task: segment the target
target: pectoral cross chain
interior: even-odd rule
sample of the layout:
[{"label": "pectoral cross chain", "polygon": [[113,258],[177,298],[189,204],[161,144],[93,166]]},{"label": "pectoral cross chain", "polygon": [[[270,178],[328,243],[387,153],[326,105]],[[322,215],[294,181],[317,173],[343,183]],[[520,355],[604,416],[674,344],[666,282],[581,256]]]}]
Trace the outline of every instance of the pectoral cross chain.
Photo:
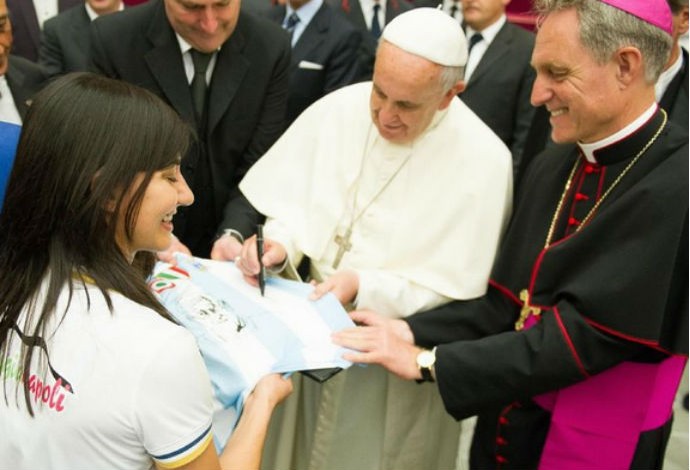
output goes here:
[{"label": "pectoral cross chain", "polygon": [[523,304],[518,320],[515,323],[515,330],[518,331],[523,330],[525,322],[530,315],[530,314],[536,316],[540,315],[542,309],[530,305],[529,293],[527,289],[523,289],[520,293],[519,297]]},{"label": "pectoral cross chain", "polygon": [[335,237],[335,242],[339,247],[334,261],[332,265],[333,269],[337,269],[345,253],[351,249],[352,247],[350,240],[352,233],[352,227],[349,227],[344,235],[337,234]]}]

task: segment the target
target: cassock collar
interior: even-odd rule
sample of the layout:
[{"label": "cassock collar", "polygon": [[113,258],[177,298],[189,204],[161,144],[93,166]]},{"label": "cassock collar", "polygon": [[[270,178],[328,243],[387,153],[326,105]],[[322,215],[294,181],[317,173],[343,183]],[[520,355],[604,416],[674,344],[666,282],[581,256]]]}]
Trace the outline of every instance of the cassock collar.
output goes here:
[{"label": "cassock collar", "polygon": [[584,156],[589,162],[604,165],[615,164],[634,157],[649,141],[657,131],[663,120],[663,116],[655,102],[650,108],[631,124],[615,134],[603,140],[591,144],[577,143]]}]

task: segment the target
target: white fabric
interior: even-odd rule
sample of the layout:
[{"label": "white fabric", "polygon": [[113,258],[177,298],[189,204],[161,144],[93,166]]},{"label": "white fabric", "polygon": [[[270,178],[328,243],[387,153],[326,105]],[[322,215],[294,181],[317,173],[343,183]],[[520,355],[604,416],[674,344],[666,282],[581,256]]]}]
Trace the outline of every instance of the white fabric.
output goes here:
[{"label": "white fabric", "polygon": [[472,74],[481,60],[484,54],[491,44],[496,36],[507,21],[506,15],[504,14],[495,22],[483,30],[481,31],[475,31],[469,26],[467,26],[466,33],[467,38],[471,38],[474,33],[481,33],[483,39],[477,43],[469,54],[466,65],[464,78],[465,82],[469,81]]},{"label": "white fabric", "polygon": [[[30,372],[35,390],[40,393],[42,386],[35,387],[39,378],[49,390],[47,403],[31,399],[35,417],[31,418],[24,408],[23,390],[15,395],[16,380],[8,373],[19,360],[19,340],[15,339],[4,367],[0,367],[7,377],[9,406],[0,400],[0,461],[6,468],[31,470],[43,468],[70,469],[148,469],[153,467],[152,455],[158,456],[161,465],[178,466],[195,457],[211,443],[212,392],[208,376],[192,335],[182,328],[162,318],[152,310],[136,304],[116,293],[111,293],[114,311],[111,315],[99,290],[91,286],[86,290],[79,287],[75,290],[71,305],[54,335],[46,334],[51,365],[72,387],[73,394],[59,386],[45,364],[46,355],[38,348],[34,349],[36,361]],[[66,289],[56,307],[59,314],[66,310]],[[87,310],[87,291],[91,305]],[[54,321],[47,331],[54,331]],[[19,396],[19,409],[14,397]],[[23,327],[23,319],[17,323]]]},{"label": "white fabric", "polygon": [[[185,72],[189,84],[191,84],[194,77],[194,66],[191,55],[191,51],[192,47],[183,37],[176,33],[177,40],[181,50]],[[217,59],[217,50],[212,56],[207,67],[205,76],[207,85],[210,84]]]},{"label": "white fabric", "polygon": [[371,29],[371,25],[373,20],[374,12],[374,7],[375,3],[378,3],[380,7],[378,14],[379,24],[382,29],[384,28],[385,24],[387,1],[385,0],[359,0],[362,11],[367,29],[369,32]]},{"label": "white fabric", "polygon": [[588,143],[578,142],[578,145],[583,153],[587,161],[591,163],[597,163],[595,152],[603,148],[620,141],[632,134],[649,121],[659,107],[654,102],[650,107],[633,121],[622,129],[611,135],[596,142]]},{"label": "white fabric", "polygon": [[680,71],[683,63],[683,54],[680,49],[681,45],[675,44],[673,47],[678,49],[678,55],[673,64],[661,73],[655,84],[655,98],[657,102],[660,102],[664,94],[671,82]]},{"label": "white fabric", "polygon": [[[48,19],[58,14],[59,11],[58,0],[32,0],[33,2],[36,15],[41,30],[44,22]],[[22,0],[27,1],[29,0]]]},{"label": "white fabric", "polygon": [[[240,184],[240,189],[257,209],[268,216],[264,235],[282,242],[297,263],[302,252],[314,260],[324,277],[333,273],[331,266],[338,248],[334,241],[336,233],[343,234],[350,221],[355,188],[363,164],[358,209],[366,204],[407,155],[412,157],[388,187],[353,227],[352,250],[344,255],[341,268],[354,267],[361,276],[357,307],[385,310],[390,314],[407,315],[450,298],[468,299],[483,295],[501,232],[510,211],[512,194],[510,152],[494,134],[456,97],[446,112],[438,112],[428,130],[410,146],[395,145],[381,138],[368,117],[371,82],[350,86],[328,95],[309,108],[251,169]],[[419,290],[434,292],[431,297]]]},{"label": "white fabric", "polygon": [[6,122],[19,125],[22,125],[22,121],[15,103],[10,89],[6,79],[5,75],[0,75],[0,121]]},{"label": "white fabric", "polygon": [[[325,278],[333,272],[332,265],[337,249],[333,236],[349,225],[356,186],[360,180],[357,207],[361,209],[393,174],[409,154],[410,158],[388,187],[353,226],[352,249],[342,258],[341,268],[355,269],[361,278],[357,306],[400,317],[454,298],[472,298],[484,294],[496,246],[511,205],[511,159],[509,150],[457,97],[446,112],[437,112],[428,130],[410,145],[394,145],[382,139],[368,117],[371,82],[348,86],[326,96],[307,109],[248,173],[239,187],[258,210],[269,215],[263,234],[284,243],[295,263],[306,252]],[[401,380],[377,366],[348,368],[322,385],[298,376],[295,391],[273,417],[262,468],[302,468],[352,470],[417,470],[423,468],[452,468],[456,458],[461,425],[446,413],[435,384],[419,384]]]},{"label": "white fabric", "polygon": [[464,66],[467,60],[467,42],[459,22],[442,11],[435,8],[415,8],[395,17],[384,29],[382,35],[383,39],[410,53],[420,56],[440,65],[449,66]]},{"label": "white fabric", "polygon": [[288,18],[294,13],[296,13],[300,20],[295,26],[292,32],[291,41],[291,45],[294,46],[297,42],[304,31],[323,4],[323,0],[310,0],[302,5],[296,10],[291,7],[290,2],[286,3],[286,14],[283,23],[284,28]]},{"label": "white fabric", "polygon": [[[100,15],[90,6],[88,2],[85,2],[84,5],[87,13],[91,21],[92,21],[99,17]],[[119,6],[117,11],[121,11],[124,10],[124,3],[121,2]]]}]

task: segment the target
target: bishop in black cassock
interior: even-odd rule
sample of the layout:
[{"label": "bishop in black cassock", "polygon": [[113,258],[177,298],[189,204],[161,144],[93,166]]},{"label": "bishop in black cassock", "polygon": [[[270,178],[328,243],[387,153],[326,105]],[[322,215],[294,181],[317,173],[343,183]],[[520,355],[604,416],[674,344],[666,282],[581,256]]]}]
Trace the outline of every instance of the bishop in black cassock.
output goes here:
[{"label": "bishop in black cassock", "polygon": [[[334,336],[336,343],[363,351],[344,356],[357,362],[379,363],[405,378],[436,380],[447,411],[457,419],[479,414],[470,460],[471,468],[567,469],[602,468],[660,468],[670,429],[672,404],[688,355],[688,135],[654,101],[653,85],[644,73],[654,56],[659,74],[671,44],[671,15],[665,0],[581,0],[580,5],[554,6],[554,0],[537,0],[544,15],[532,58],[537,74],[531,101],[549,108],[555,142],[579,142],[551,147],[536,157],[521,180],[512,217],[495,262],[487,295],[478,299],[454,302],[401,320],[384,320],[367,312],[353,312],[353,318],[369,327],[352,329]],[[597,23],[613,31],[613,38],[630,38],[614,30],[632,14],[641,34],[659,41],[656,51],[639,42],[618,46],[604,63],[593,59],[592,46],[581,44],[580,18],[595,11],[589,25],[621,14],[613,24]],[[596,14],[597,9],[613,8],[610,15]]]}]

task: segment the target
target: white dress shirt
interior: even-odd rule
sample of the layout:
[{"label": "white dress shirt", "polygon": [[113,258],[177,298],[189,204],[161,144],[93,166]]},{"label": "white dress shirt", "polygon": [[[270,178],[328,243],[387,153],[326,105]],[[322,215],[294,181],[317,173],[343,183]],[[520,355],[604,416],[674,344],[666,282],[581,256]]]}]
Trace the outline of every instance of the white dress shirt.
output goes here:
[{"label": "white dress shirt", "polygon": [[58,5],[58,0],[33,0],[33,2],[38,22],[42,30],[44,22],[48,19],[58,14],[59,10]]},{"label": "white dress shirt", "polygon": [[[178,34],[176,32],[176,36],[182,53],[184,68],[188,83],[191,84],[194,76],[194,67],[191,55],[192,46]],[[217,58],[217,50],[213,55],[208,65],[206,72],[206,81],[207,85],[210,84],[211,79]]]},{"label": "white dress shirt", "polygon": [[465,69],[465,82],[469,81],[472,74],[476,68],[487,49],[507,20],[505,13],[494,23],[481,31],[475,31],[468,25],[466,29],[466,36],[469,41],[473,34],[477,32],[481,33],[483,39],[475,45],[469,55]]},{"label": "white dress shirt", "polygon": [[366,24],[370,31],[373,18],[373,8],[375,3],[379,3],[380,7],[378,14],[379,25],[380,25],[382,31],[385,25],[386,11],[386,0],[360,0],[360,4]]},{"label": "white dress shirt", "polygon": [[5,75],[0,75],[0,121],[21,125],[22,121],[7,82]]},{"label": "white dress shirt", "polygon": [[323,3],[323,0],[310,0],[296,10],[292,8],[289,4],[286,4],[286,14],[283,23],[284,28],[288,18],[294,13],[296,13],[300,21],[295,26],[292,33],[291,45],[294,46]]}]

